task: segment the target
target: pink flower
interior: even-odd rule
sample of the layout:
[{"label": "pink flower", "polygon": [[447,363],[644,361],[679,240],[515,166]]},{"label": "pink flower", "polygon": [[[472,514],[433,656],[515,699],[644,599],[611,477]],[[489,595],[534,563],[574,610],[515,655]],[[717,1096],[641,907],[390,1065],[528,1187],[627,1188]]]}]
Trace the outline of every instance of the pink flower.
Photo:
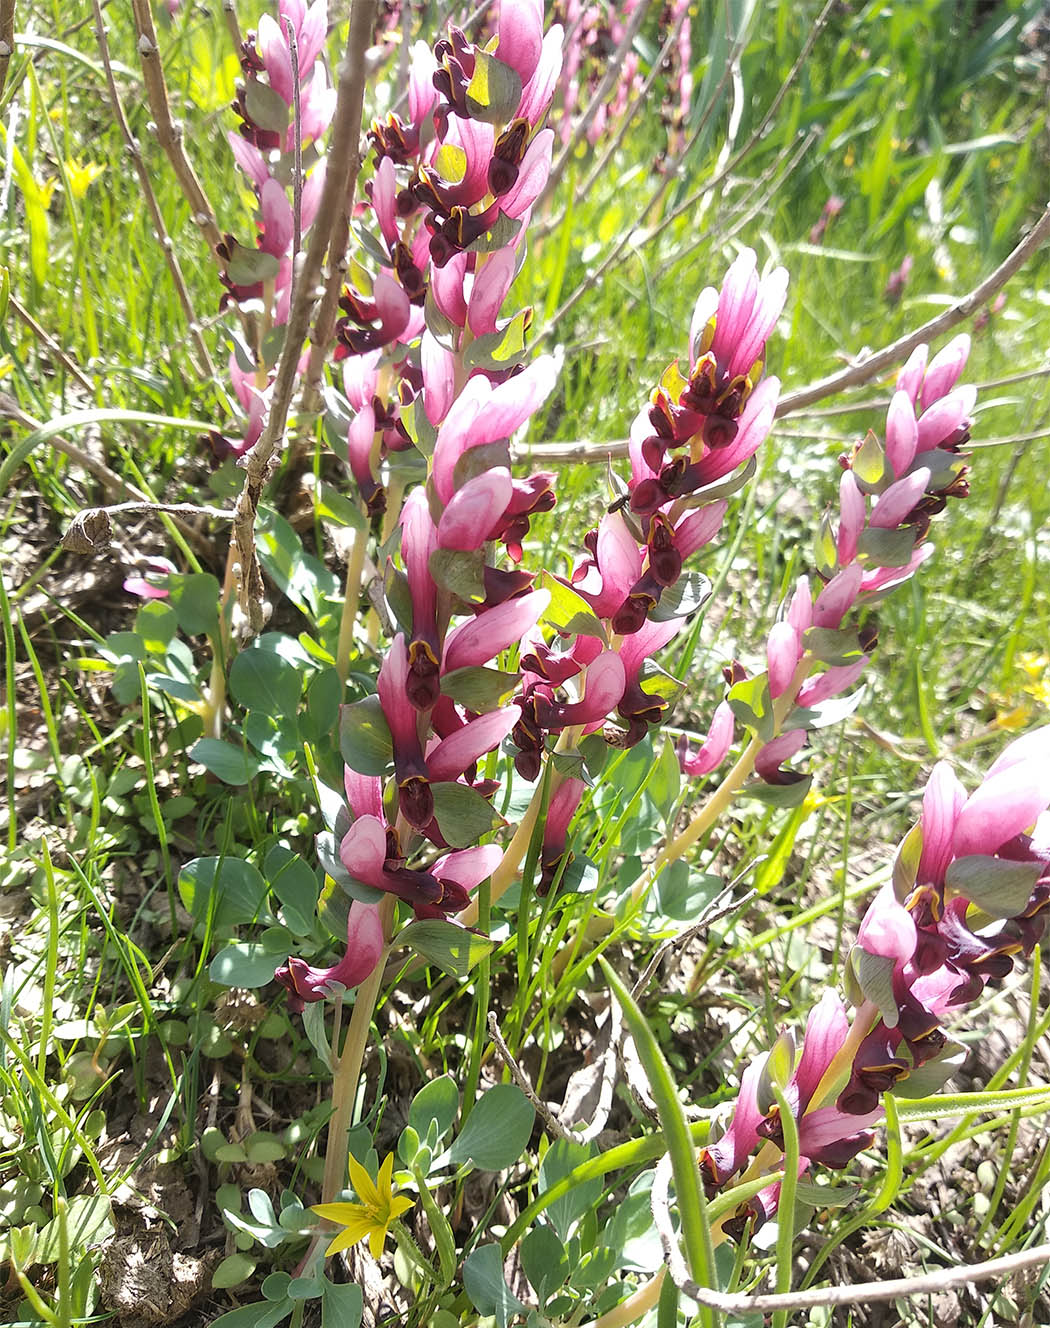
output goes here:
[{"label": "pink flower", "polygon": [[688,776],[697,777],[710,773],[723,761],[732,744],[734,731],[734,714],[727,701],[721,701],[715,710],[707,737],[697,752],[689,753],[687,739],[680,739],[677,751],[681,771]]},{"label": "pink flower", "polygon": [[300,1012],[306,1004],[318,1001],[342,990],[356,987],[373,972],[383,953],[384,937],[377,905],[351,900],[347,921],[347,948],[343,959],[332,967],[321,969],[307,965],[302,959],[292,955],[275,973],[275,980],[288,990],[288,1007],[294,1012]]}]

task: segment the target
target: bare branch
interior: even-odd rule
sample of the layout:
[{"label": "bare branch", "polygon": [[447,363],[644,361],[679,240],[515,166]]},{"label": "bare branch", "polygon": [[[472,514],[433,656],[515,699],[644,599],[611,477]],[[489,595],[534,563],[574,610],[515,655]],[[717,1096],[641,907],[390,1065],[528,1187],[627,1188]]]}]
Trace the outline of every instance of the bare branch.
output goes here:
[{"label": "bare branch", "polygon": [[801,409],[819,400],[866,382],[904,361],[917,346],[946,332],[974,314],[981,306],[988,302],[1033,255],[1050,235],[1050,204],[1026,237],[986,279],[947,309],[914,331],[841,371],[781,397],[775,414],[779,417]]},{"label": "bare branch", "polygon": [[776,1294],[755,1295],[723,1293],[697,1284],[689,1277],[671,1226],[667,1193],[671,1171],[668,1157],[656,1169],[652,1191],[652,1210],[670,1275],[679,1289],[696,1302],[724,1313],[740,1314],[752,1312],[765,1313],[781,1310],[796,1310],[886,1301],[898,1298],[926,1295],[955,1287],[1003,1278],[1013,1273],[1050,1262],[1050,1243],[1011,1255],[961,1267],[951,1267],[913,1277]]},{"label": "bare branch", "polygon": [[375,5],[374,0],[353,0],[346,52],[339,71],[338,90],[326,176],[318,211],[298,276],[267,420],[261,436],[244,458],[245,480],[236,508],[233,535],[239,561],[238,600],[253,634],[262,628],[262,580],[255,549],[254,526],[261,494],[285,434],[289,407],[298,376],[298,363],[309,328],[324,257],[337,230],[343,225],[352,205],[360,159],[361,121],[366,72],[366,52],[371,35]]},{"label": "bare branch", "polygon": [[552,1135],[558,1139],[570,1140],[576,1137],[562,1125],[536,1093],[530,1081],[513,1056],[502,1037],[495,1012],[490,1011],[488,1015],[488,1028],[490,1036],[502,1061],[510,1072],[514,1081],[525,1095]]},{"label": "bare branch", "polygon": [[182,127],[174,122],[171,113],[151,8],[151,0],[132,0],[138,50],[150,108],[160,145],[168,157],[190,207],[191,215],[212,250],[217,262],[224,266],[217,250],[222,240],[212,205],[194,169],[184,152]]}]

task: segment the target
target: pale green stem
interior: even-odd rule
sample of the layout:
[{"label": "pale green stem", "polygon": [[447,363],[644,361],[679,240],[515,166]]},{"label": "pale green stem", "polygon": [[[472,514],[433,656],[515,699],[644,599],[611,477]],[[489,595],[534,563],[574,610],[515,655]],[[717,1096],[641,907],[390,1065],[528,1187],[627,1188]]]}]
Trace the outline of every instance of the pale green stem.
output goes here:
[{"label": "pale green stem", "polygon": [[[329,1124],[321,1202],[330,1203],[344,1186],[347,1172],[347,1138],[358,1093],[359,1080],[373,1015],[381,987],[386,958],[389,948],[387,944],[370,976],[358,987],[343,1049],[336,1063],[331,1093],[335,1108]],[[378,904],[384,935],[388,934],[393,918],[393,896],[387,896]]]},{"label": "pale green stem", "polygon": [[767,741],[754,735],[723,781],[681,832],[661,849],[656,858],[631,887],[632,902],[637,905],[665,867],[684,856],[716,823],[753,771],[758,754],[767,742],[780,735],[782,723],[795,702],[798,692],[813,666],[814,660],[808,655],[801,660],[789,685],[773,705],[773,733]]},{"label": "pale green stem", "polygon": [[347,566],[345,589],[336,654],[335,667],[341,683],[345,684],[349,669],[350,650],[357,613],[368,538],[367,528],[355,531]]}]

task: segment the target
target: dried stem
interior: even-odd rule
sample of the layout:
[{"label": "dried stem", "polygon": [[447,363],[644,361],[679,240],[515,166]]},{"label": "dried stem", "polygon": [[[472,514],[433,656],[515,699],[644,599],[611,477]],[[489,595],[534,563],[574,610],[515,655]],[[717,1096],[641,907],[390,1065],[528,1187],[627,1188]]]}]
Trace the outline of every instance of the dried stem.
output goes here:
[{"label": "dried stem", "polygon": [[375,0],[353,0],[346,53],[340,67],[334,124],[322,196],[297,281],[274,386],[270,410],[262,435],[244,459],[245,481],[238,501],[233,533],[239,560],[238,599],[253,634],[262,628],[262,580],[255,549],[254,526],[262,490],[284,438],[290,404],[297,379],[300,354],[308,332],[323,261],[335,231],[352,206],[360,158],[359,145],[366,72],[366,51],[371,37]]},{"label": "dried stem", "polygon": [[974,314],[981,306],[988,302],[1033,255],[1050,235],[1050,204],[1025,238],[985,280],[947,309],[917,329],[862,360],[836,373],[781,397],[775,414],[780,417],[849,388],[864,383],[905,360],[917,346],[946,332]]},{"label": "dried stem", "polygon": [[903,1296],[910,1297],[930,1295],[942,1290],[992,1280],[1001,1280],[1018,1271],[1046,1264],[1050,1259],[1050,1243],[1014,1254],[962,1267],[951,1267],[911,1277],[777,1294],[755,1295],[721,1293],[698,1285],[687,1278],[677,1283],[685,1294],[699,1303],[724,1313],[766,1313],[778,1310],[796,1310],[887,1301]]},{"label": "dried stem", "polygon": [[528,1078],[513,1056],[501,1034],[495,1012],[490,1011],[488,1015],[488,1030],[498,1054],[510,1073],[515,1083],[525,1095],[552,1135],[557,1139],[570,1140],[577,1137],[560,1123],[547,1106],[539,1097]]},{"label": "dried stem", "polygon": [[[119,475],[76,443],[60,434],[51,434],[48,438],[48,445],[67,456],[99,482],[108,494],[131,493],[144,504],[154,508],[159,507],[153,496]],[[12,418],[31,433],[36,433],[45,427],[42,422],[22,410],[16,401],[6,394],[0,392],[0,417]],[[199,552],[210,558],[214,552],[211,542],[197,530],[174,515],[171,520],[182,536]]]},{"label": "dried stem", "polygon": [[195,171],[184,151],[182,126],[173,121],[153,19],[150,0],[131,0],[139,54],[148,99],[159,143],[168,157],[183,192],[189,204],[192,217],[221,266],[226,266],[217,251],[222,239],[213,208]]},{"label": "dried stem", "polygon": [[285,25],[292,76],[293,98],[293,245],[292,256],[293,286],[292,295],[294,299],[295,264],[302,245],[302,201],[303,179],[301,95],[298,47],[294,24],[290,18],[285,18]]},{"label": "dried stem", "polygon": [[0,0],[0,95],[2,95],[9,65],[14,49],[14,0]]},{"label": "dried stem", "polygon": [[71,357],[59,344],[33,317],[21,304],[12,292],[9,297],[8,303],[16,315],[30,330],[34,335],[77,382],[89,392],[94,393],[95,385],[80,368]]},{"label": "dried stem", "polygon": [[132,133],[116,83],[112,67],[105,23],[100,0],[93,0],[97,42],[105,72],[113,113],[132,160],[153,225],[198,353],[200,373],[218,385],[219,379],[215,366],[202,333],[172,240],[167,230],[138,141]]}]

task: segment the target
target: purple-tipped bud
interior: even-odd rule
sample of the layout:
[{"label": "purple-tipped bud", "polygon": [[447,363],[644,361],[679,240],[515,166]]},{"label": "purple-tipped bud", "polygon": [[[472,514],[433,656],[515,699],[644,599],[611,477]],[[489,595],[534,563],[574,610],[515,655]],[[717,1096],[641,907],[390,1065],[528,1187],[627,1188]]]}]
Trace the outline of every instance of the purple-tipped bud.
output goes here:
[{"label": "purple-tipped bud", "polygon": [[901,478],[906,474],[916,454],[918,446],[918,428],[913,400],[907,392],[899,390],[894,393],[887,414],[885,451],[887,459],[896,477]]},{"label": "purple-tipped bud", "polygon": [[954,387],[966,364],[970,349],[970,337],[965,333],[957,336],[930,361],[926,369],[921,391],[920,404],[922,410],[926,410],[933,402],[947,395]]},{"label": "purple-tipped bud", "polygon": [[768,635],[766,647],[770,694],[775,699],[785,691],[791,681],[800,658],[800,645],[798,636],[791,624],[785,620],[774,624]]},{"label": "purple-tipped bud", "polygon": [[870,518],[870,527],[896,530],[921,500],[931,477],[931,471],[925,467],[919,468],[892,484],[880,496],[873,507]]}]

